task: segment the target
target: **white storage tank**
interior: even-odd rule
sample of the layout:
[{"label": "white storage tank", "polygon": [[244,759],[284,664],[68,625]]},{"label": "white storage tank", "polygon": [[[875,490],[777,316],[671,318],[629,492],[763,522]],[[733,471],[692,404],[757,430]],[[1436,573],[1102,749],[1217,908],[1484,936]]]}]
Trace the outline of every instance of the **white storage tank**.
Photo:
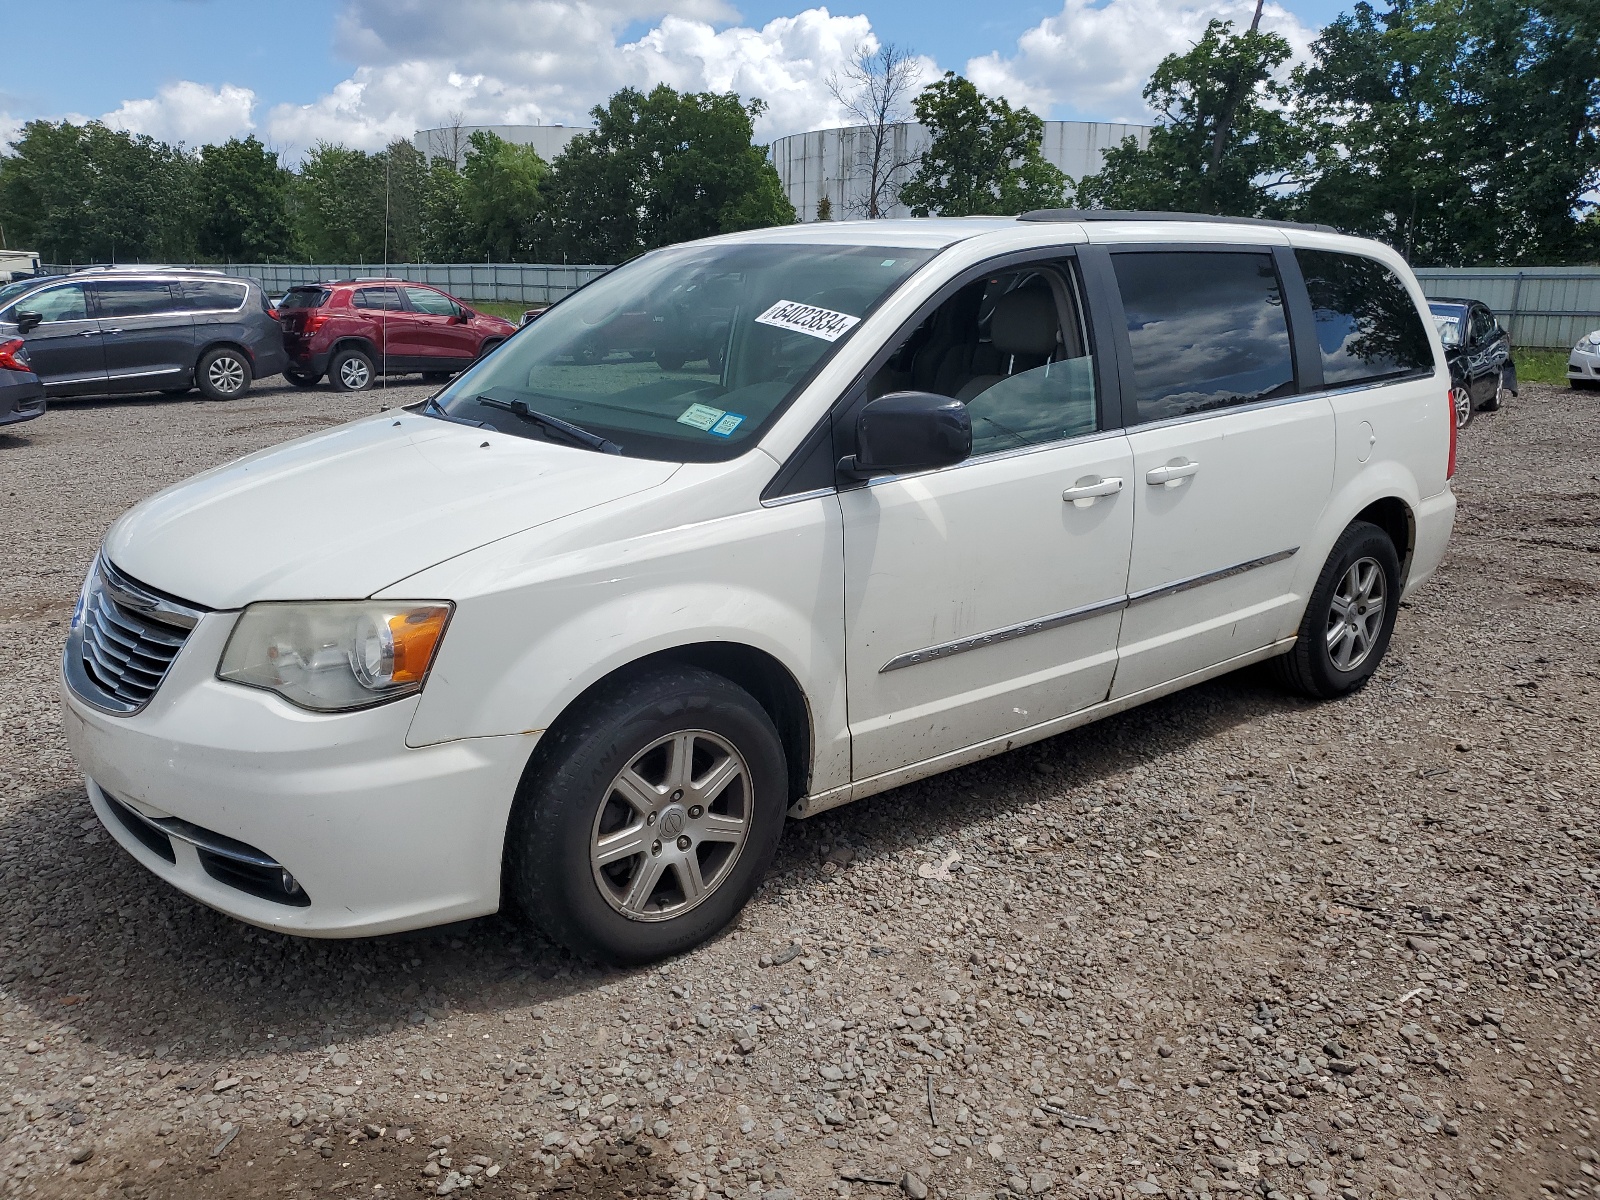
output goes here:
[{"label": "white storage tank", "polygon": [[429,160],[439,157],[453,160],[459,168],[464,163],[470,137],[474,132],[489,132],[511,144],[532,146],[547,163],[557,157],[572,139],[581,133],[591,132],[588,128],[556,125],[463,125],[441,127],[416,131],[412,140],[414,146]]},{"label": "white storage tank", "polygon": [[[862,126],[811,131],[779,138],[770,145],[770,156],[800,221],[816,221],[818,201],[825,194],[830,199],[832,220],[855,219],[866,215],[868,170],[866,164],[870,127]],[[1147,145],[1151,126],[1103,122],[1045,121],[1041,149],[1043,157],[1074,181],[1100,171],[1106,151],[1133,136],[1141,148]],[[916,172],[916,161],[931,144],[931,135],[921,124],[906,122],[889,127],[884,162],[908,164],[899,171],[889,192],[894,199],[885,216],[904,217],[911,214],[898,200],[899,187]]]}]

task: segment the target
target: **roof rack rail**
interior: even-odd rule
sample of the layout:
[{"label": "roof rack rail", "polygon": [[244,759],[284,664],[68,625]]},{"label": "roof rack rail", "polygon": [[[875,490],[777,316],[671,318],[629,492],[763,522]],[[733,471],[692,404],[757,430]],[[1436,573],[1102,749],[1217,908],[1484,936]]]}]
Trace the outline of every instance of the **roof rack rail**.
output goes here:
[{"label": "roof rack rail", "polygon": [[1031,222],[1152,221],[1255,225],[1306,230],[1327,233],[1340,233],[1337,229],[1325,225],[1275,220],[1262,218],[1236,217],[1199,213],[1096,209],[1038,209],[1019,215],[1016,220]]}]

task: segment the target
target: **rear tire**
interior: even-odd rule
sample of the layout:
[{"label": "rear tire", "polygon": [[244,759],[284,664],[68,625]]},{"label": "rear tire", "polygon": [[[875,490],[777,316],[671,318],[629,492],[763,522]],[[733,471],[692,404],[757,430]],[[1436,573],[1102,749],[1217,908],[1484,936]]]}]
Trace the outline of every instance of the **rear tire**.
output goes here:
[{"label": "rear tire", "polygon": [[1307,606],[1294,647],[1271,664],[1282,685],[1315,699],[1330,699],[1360,688],[1376,670],[1390,641],[1400,599],[1400,564],[1394,544],[1381,528],[1359,519],[1345,529],[1325,564]]},{"label": "rear tire", "polygon": [[335,354],[329,366],[329,380],[336,391],[349,392],[366,390],[372,386],[375,375],[373,361],[367,353],[358,347],[346,347]]},{"label": "rear tire", "polygon": [[231,347],[217,347],[203,354],[196,366],[195,377],[197,386],[206,399],[217,401],[233,400],[243,396],[249,389],[252,379],[252,370],[248,359],[243,352]]},{"label": "rear tire", "polygon": [[283,371],[284,378],[292,385],[299,388],[309,388],[315,386],[323,377],[319,374],[291,369],[287,369]]},{"label": "rear tire", "polygon": [[686,951],[723,929],[748,900],[773,860],[788,804],[788,779],[782,743],[769,716],[748,693],[723,677],[692,667],[663,665],[603,690],[546,734],[518,791],[507,834],[504,883],[508,897],[545,932],[580,955],[618,964],[647,963]]}]

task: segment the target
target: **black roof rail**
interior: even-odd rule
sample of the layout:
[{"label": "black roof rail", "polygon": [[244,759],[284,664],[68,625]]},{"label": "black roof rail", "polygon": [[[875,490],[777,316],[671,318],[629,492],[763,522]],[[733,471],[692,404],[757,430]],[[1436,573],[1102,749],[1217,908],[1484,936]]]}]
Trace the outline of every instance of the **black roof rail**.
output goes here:
[{"label": "black roof rail", "polygon": [[1096,209],[1038,209],[1019,215],[1017,221],[1036,222],[1151,221],[1182,222],[1217,224],[1239,224],[1298,229],[1337,234],[1339,230],[1326,225],[1284,221],[1261,218],[1237,217],[1198,213]]}]

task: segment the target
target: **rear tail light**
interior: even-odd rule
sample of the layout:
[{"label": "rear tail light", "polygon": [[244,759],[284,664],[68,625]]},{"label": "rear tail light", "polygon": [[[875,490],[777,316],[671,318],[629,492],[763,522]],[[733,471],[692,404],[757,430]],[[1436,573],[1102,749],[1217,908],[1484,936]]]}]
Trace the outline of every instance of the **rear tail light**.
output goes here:
[{"label": "rear tail light", "polygon": [[0,342],[0,368],[23,372],[31,372],[32,368],[26,350],[26,342],[19,338]]},{"label": "rear tail light", "polygon": [[1451,394],[1447,389],[1446,402],[1444,406],[1449,426],[1449,446],[1446,477],[1448,481],[1453,478],[1457,468],[1458,429],[1455,408]]},{"label": "rear tail light", "polygon": [[306,333],[313,333],[320,329],[329,319],[328,314],[314,311],[307,314],[301,329]]}]

